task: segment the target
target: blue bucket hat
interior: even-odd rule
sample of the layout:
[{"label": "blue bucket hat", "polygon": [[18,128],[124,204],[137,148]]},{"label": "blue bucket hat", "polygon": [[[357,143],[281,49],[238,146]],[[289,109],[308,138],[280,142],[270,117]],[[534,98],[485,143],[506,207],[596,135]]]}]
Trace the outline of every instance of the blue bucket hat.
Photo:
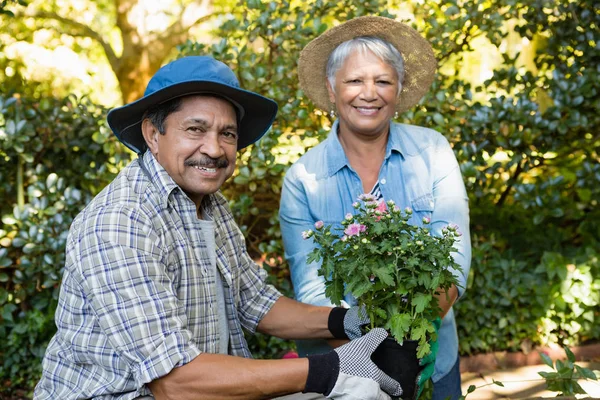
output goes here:
[{"label": "blue bucket hat", "polygon": [[256,142],[265,134],[272,124],[277,112],[277,104],[272,100],[255,93],[240,88],[239,83],[234,73],[227,65],[208,56],[188,56],[169,63],[158,70],[148,84],[143,97],[133,102],[111,110],[106,117],[110,127],[119,140],[129,148],[139,154],[144,152],[147,147],[141,131],[141,123],[145,112],[152,107],[181,96],[197,94],[210,94],[218,96],[230,101],[237,111],[239,128],[238,150]]}]

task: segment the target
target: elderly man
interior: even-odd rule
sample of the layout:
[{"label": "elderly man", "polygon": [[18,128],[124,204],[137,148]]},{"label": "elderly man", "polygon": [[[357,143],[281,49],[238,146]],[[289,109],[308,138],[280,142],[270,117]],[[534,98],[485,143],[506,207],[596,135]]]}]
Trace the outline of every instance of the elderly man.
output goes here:
[{"label": "elderly man", "polygon": [[379,328],[324,355],[282,360],[252,360],[241,328],[290,339],[358,337],[359,311],[306,305],[284,297],[274,288],[265,283],[265,272],[248,257],[243,237],[219,188],[234,172],[237,151],[257,141],[268,130],[278,110],[274,101],[241,89],[233,72],[224,64],[206,56],[181,58],[161,68],[149,83],[143,98],[108,113],[108,122],[118,139],[140,155],[75,218],[69,233],[65,267],[56,318],[58,331],[47,348],[43,364],[43,375],[35,390],[34,399],[198,399],[223,398],[258,399],[302,392],[323,394],[332,398],[386,399],[401,394],[400,385],[382,372],[370,361],[371,354],[387,334]]}]

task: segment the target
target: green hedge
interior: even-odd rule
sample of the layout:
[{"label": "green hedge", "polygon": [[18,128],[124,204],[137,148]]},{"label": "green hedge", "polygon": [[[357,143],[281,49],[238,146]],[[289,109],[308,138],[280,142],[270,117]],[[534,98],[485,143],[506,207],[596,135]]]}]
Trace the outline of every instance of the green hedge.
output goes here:
[{"label": "green hedge", "polygon": [[63,264],[66,238],[71,221],[87,202],[113,178],[118,170],[129,157],[116,142],[103,122],[106,110],[90,103],[87,99],[68,98],[60,100],[49,97],[39,101],[16,97],[0,97],[0,196],[3,200],[0,206],[2,225],[0,232],[0,338],[0,394],[21,386],[28,387],[38,379],[41,368],[40,361],[47,343],[56,330],[53,318],[56,306]]},{"label": "green hedge", "polygon": [[[418,107],[402,116],[403,121],[436,128],[450,139],[462,168],[470,198],[473,242],[473,259],[468,291],[456,307],[462,354],[502,350],[519,350],[546,343],[577,344],[600,339],[600,262],[599,159],[600,93],[598,35],[599,15],[587,1],[544,5],[534,0],[503,2],[503,7],[477,1],[465,3],[453,1],[414,3],[419,28],[433,44],[440,63],[440,74],[429,94]],[[0,213],[3,223],[0,233],[0,338],[0,395],[13,395],[18,387],[29,390],[39,377],[40,359],[54,329],[53,318],[63,262],[65,236],[72,218],[104,186],[131,157],[108,131],[104,121],[106,110],[80,98],[32,100],[25,92],[21,96],[0,96]],[[287,294],[292,293],[279,232],[277,214],[282,177],[290,163],[325,136],[329,117],[308,103],[297,85],[296,66],[299,52],[308,41],[338,21],[386,9],[387,1],[353,2],[269,2],[247,1],[243,11],[224,23],[215,34],[225,39],[211,46],[190,42],[180,47],[180,55],[210,53],[234,67],[244,88],[275,98],[281,109],[272,130],[259,144],[243,152],[235,176],[223,189],[248,240],[249,251],[269,269],[271,280]],[[463,80],[458,72],[469,65],[466,57],[475,38],[484,37],[499,48],[510,27],[539,47],[530,59],[535,69],[527,72],[514,55],[504,54],[504,64],[479,88]],[[249,340],[257,357],[276,358],[294,345],[290,342],[259,336]]]}]

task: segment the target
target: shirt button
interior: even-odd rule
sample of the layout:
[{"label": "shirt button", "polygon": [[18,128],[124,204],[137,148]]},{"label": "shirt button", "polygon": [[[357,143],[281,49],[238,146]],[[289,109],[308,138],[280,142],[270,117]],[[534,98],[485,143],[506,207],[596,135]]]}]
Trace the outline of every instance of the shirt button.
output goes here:
[{"label": "shirt button", "polygon": [[381,184],[385,185],[386,183],[386,179],[384,178],[385,179],[381,179],[380,182]]}]

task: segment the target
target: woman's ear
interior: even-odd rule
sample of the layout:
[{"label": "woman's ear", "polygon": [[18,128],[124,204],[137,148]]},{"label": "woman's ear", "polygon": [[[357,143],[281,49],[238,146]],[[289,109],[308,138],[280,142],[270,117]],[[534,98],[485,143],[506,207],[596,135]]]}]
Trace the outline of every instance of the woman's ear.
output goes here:
[{"label": "woman's ear", "polygon": [[142,133],[146,143],[151,152],[156,155],[158,151],[158,136],[160,133],[156,127],[152,123],[147,117],[142,122],[141,127]]},{"label": "woman's ear", "polygon": [[335,104],[335,92],[330,83],[329,79],[326,79],[326,85],[329,96],[329,99],[332,104]]}]

